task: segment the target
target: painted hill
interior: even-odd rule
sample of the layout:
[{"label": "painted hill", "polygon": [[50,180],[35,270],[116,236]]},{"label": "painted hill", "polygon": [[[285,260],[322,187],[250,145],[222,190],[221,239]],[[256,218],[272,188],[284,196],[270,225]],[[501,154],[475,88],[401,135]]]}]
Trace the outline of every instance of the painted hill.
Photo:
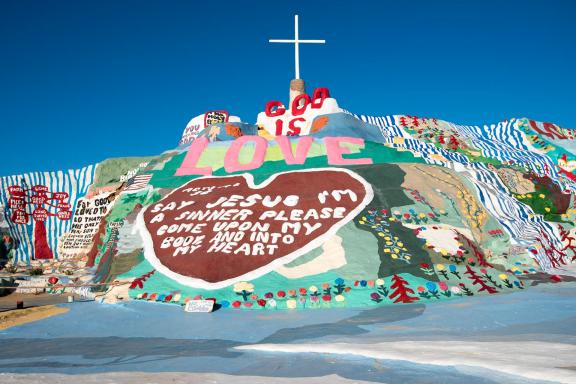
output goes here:
[{"label": "painted hill", "polygon": [[41,267],[44,275],[17,280],[20,291],[25,292],[40,284],[53,293],[73,291],[87,296],[103,295],[108,302],[126,298],[181,304],[193,298],[214,298],[221,307],[248,309],[288,309],[379,305],[450,299],[524,289],[534,280],[575,259],[575,131],[526,119],[513,119],[489,126],[466,126],[435,119],[410,116],[362,116],[342,110],[324,87],[309,95],[298,96],[290,108],[271,100],[252,125],[222,111],[210,111],[191,120],[176,147],[155,157],[110,159],[81,169],[56,172],[36,172],[0,178],[0,199],[3,209],[5,275]]}]

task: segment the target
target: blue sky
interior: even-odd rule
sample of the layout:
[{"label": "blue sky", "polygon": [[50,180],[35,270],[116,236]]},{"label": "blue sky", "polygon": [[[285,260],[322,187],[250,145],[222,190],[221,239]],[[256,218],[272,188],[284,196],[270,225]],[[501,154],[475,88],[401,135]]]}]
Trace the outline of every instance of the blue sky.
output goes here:
[{"label": "blue sky", "polygon": [[30,171],[75,168],[111,157],[153,155],[175,146],[188,119],[209,109],[226,109],[250,123],[268,100],[287,100],[289,80],[293,77],[293,50],[290,45],[268,44],[267,38],[290,38],[293,33],[293,15],[299,13],[301,38],[327,39],[327,45],[306,45],[301,48],[301,75],[310,91],[317,86],[327,86],[342,107],[357,113],[376,115],[407,114],[440,118],[458,123],[475,124],[493,123],[510,117],[529,117],[576,129],[576,1],[538,1],[333,1],[151,1],[141,0],[55,1],[0,0],[0,125],[3,143],[0,176]]}]

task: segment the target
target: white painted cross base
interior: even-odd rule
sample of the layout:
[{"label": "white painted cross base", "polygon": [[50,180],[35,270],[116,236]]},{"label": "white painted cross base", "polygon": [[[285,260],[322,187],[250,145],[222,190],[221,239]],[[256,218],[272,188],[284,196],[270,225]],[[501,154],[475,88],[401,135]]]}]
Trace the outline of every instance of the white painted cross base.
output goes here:
[{"label": "white painted cross base", "polygon": [[191,312],[208,313],[213,311],[214,303],[214,301],[210,300],[191,300],[186,303],[184,310],[187,312]]}]

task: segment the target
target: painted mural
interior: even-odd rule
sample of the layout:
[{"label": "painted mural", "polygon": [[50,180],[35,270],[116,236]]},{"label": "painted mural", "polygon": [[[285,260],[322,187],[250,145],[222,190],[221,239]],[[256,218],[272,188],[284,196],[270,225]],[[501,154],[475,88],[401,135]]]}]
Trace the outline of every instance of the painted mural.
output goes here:
[{"label": "painted mural", "polygon": [[[0,178],[4,247],[1,273],[19,276],[23,290],[32,280],[54,293],[79,290],[109,302],[130,299],[180,305],[199,299],[212,299],[220,308],[251,310],[309,309],[347,306],[354,307],[447,300],[528,289],[533,279],[539,278],[576,259],[576,209],[574,201],[576,183],[576,149],[573,130],[525,119],[515,119],[485,126],[466,126],[435,119],[401,115],[387,116],[360,116],[341,109],[327,88],[319,88],[310,95],[299,95],[288,108],[278,101],[268,102],[253,125],[220,110],[209,111],[191,120],[176,148],[154,157],[112,159],[77,170],[31,173]],[[22,277],[33,269],[41,277]]]}]

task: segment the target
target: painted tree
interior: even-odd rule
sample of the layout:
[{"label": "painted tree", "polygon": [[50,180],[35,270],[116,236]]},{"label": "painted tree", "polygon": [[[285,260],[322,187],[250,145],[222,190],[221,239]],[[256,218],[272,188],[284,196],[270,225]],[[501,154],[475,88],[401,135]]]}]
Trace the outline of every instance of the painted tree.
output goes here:
[{"label": "painted tree", "polygon": [[415,296],[411,296],[410,294],[414,294],[414,291],[408,287],[409,283],[399,275],[394,275],[392,278],[392,284],[390,287],[392,291],[389,297],[391,299],[395,299],[394,303],[402,302],[403,303],[410,303],[417,300],[418,302],[419,298]]},{"label": "painted tree", "polygon": [[478,291],[479,292],[485,291],[491,294],[497,293],[497,290],[493,287],[486,284],[482,277],[477,274],[476,273],[469,265],[466,265],[466,272],[464,272],[464,274],[469,276],[467,277],[472,281],[472,285],[477,285],[480,287]]},{"label": "painted tree", "polygon": [[576,238],[570,233],[570,231],[565,229],[562,225],[558,224],[558,228],[560,232],[561,240],[563,242],[564,246],[565,247],[561,250],[566,253],[569,249],[572,253],[572,256],[571,261],[572,261],[576,260],[576,244],[573,242],[576,242]]},{"label": "painted tree", "polygon": [[34,235],[34,259],[54,259],[54,254],[47,241],[46,220],[50,217],[54,217],[60,220],[69,220],[71,217],[70,204],[65,201],[69,197],[67,192],[53,192],[49,191],[48,187],[43,185],[34,185],[29,189],[23,180],[23,186],[15,185],[8,187],[9,195],[9,208],[12,210],[11,221],[17,224],[24,225],[29,224],[31,215],[34,227],[33,231]]}]

